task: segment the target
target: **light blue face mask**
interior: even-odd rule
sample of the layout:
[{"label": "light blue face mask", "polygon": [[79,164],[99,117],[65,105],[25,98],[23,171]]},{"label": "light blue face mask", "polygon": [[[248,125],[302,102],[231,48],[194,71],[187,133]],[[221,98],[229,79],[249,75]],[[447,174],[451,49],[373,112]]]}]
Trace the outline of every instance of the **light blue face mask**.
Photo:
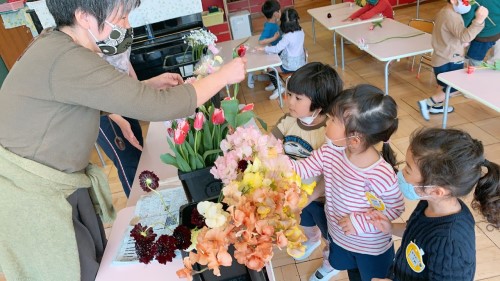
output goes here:
[{"label": "light blue face mask", "polygon": [[377,4],[379,0],[366,0],[367,3],[372,5],[376,5]]},{"label": "light blue face mask", "polygon": [[462,0],[459,0],[458,3],[458,5],[453,5],[453,7],[454,11],[460,14],[464,14],[468,13],[471,9],[472,4],[466,5],[464,4]]},{"label": "light blue face mask", "polygon": [[[421,196],[417,194],[415,190],[415,186],[407,182],[403,175],[401,169],[397,174],[398,181],[399,187],[404,197],[405,197],[410,200],[420,200],[431,197],[432,196]],[[432,185],[428,186],[417,186],[420,187],[435,187]]]}]

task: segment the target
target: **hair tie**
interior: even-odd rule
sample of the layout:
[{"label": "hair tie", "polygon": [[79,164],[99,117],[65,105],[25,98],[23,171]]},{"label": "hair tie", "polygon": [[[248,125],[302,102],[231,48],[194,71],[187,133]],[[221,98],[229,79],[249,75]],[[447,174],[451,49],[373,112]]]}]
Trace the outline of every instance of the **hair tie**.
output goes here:
[{"label": "hair tie", "polygon": [[386,140],[388,141],[383,141],[384,144],[390,144],[390,140]]}]

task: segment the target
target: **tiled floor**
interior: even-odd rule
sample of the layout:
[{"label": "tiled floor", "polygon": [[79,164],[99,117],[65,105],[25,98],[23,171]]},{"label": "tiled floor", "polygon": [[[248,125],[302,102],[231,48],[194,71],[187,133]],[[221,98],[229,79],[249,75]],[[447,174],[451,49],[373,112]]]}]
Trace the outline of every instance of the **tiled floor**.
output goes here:
[{"label": "tiled floor", "polygon": [[[435,88],[435,81],[432,72],[423,69],[420,79],[416,79],[416,73],[409,70],[411,62],[407,60],[402,60],[392,65],[389,79],[390,85],[390,95],[395,98],[398,104],[400,121],[399,128],[391,140],[392,146],[398,154],[399,159],[403,160],[409,141],[409,135],[416,129],[423,126],[441,126],[441,116],[431,116],[431,120],[427,122],[422,119],[418,110],[416,102],[432,93]],[[482,141],[485,146],[486,155],[489,160],[500,163],[500,114],[472,100],[462,97],[451,98],[451,103],[455,108],[455,112],[449,115],[449,127],[461,128],[467,131]],[[500,231],[488,231],[481,217],[475,213],[476,221],[477,265],[476,280],[500,280]],[[337,68],[347,87],[360,83],[370,83],[382,88],[384,87],[384,64],[377,61],[351,45],[347,47],[346,52],[347,65],[345,71]],[[317,24],[316,27],[317,43],[313,44],[311,28],[311,20],[306,11],[310,8],[328,5],[330,1],[316,0],[309,4],[297,6],[306,35],[306,44],[309,54],[309,61],[319,61],[333,65],[334,61],[333,56],[332,33]],[[307,260],[302,262],[296,262],[285,253],[277,250],[273,259],[274,270],[277,281],[309,281],[309,277],[321,263],[321,254],[319,249]],[[255,82],[255,89],[248,89],[244,83],[242,96],[245,103],[254,103],[256,113],[268,123],[270,131],[274,124],[286,111],[286,107],[282,110],[276,101],[268,100],[269,93],[263,90],[267,82]],[[110,185],[113,192],[113,203],[118,211],[126,206],[126,198],[122,190],[116,171],[108,159],[105,171],[109,176]],[[432,19],[437,12],[447,1],[435,1],[422,4],[420,12],[422,18]],[[406,24],[415,14],[415,6],[411,6],[396,10],[396,19]],[[406,211],[400,220],[407,220],[415,205],[415,202],[407,202]],[[254,31],[258,32],[262,25],[263,19],[258,17],[254,22]],[[342,272],[332,280],[347,280],[346,272]],[[92,159],[93,163],[99,163],[97,155],[93,155]],[[147,132],[147,123],[143,123],[144,132]],[[395,238],[397,247],[399,238]],[[466,202],[470,202],[470,198],[466,198]]]},{"label": "tiled floor", "polygon": [[[417,107],[417,101],[426,97],[434,91],[436,83],[433,74],[428,70],[423,70],[420,79],[416,79],[416,73],[410,70],[411,61],[405,59],[392,65],[389,79],[390,95],[396,99],[399,107],[399,116],[400,120],[399,129],[391,139],[392,145],[398,155],[399,159],[403,161],[409,142],[409,136],[414,130],[423,126],[441,126],[442,116],[431,116],[431,120],[427,122],[421,117]],[[451,103],[455,108],[455,112],[449,115],[449,127],[461,128],[467,131],[482,141],[485,146],[486,155],[489,160],[500,163],[500,114],[475,101],[460,96],[451,99]],[[488,231],[481,217],[474,212],[477,221],[476,226],[477,260],[476,280],[500,280],[500,231]],[[370,83],[382,88],[384,87],[384,64],[365,54],[353,45],[347,47],[346,52],[347,63],[345,71],[338,69],[347,87],[360,83]],[[306,47],[309,53],[309,61],[319,61],[334,65],[332,39],[332,33],[317,24],[316,29],[317,43],[313,44],[311,28],[311,20],[306,11],[311,7],[328,5],[329,1],[321,0],[309,5],[297,7],[301,18],[302,26],[306,34]],[[321,263],[321,253],[319,249],[306,261],[296,262],[285,253],[277,250],[273,259],[274,272],[277,281],[306,281]],[[268,100],[269,93],[262,90],[268,82],[255,82],[255,89],[250,89],[243,83],[243,103],[255,103],[255,112],[269,124],[269,131],[278,119],[286,112],[286,108],[280,108],[277,101]],[[116,208],[120,209],[125,206],[126,200],[117,177],[115,168],[108,164],[106,168],[113,191],[113,197]],[[435,1],[421,5],[421,17],[431,19],[438,9],[444,5],[446,1]],[[415,14],[415,5],[396,10],[396,19],[404,23],[408,22]],[[407,202],[407,210],[399,220],[407,220],[415,205],[415,202]],[[254,31],[259,32],[259,26],[262,26],[263,18],[256,18],[254,22]],[[344,271],[330,280],[347,280],[347,275]],[[399,245],[399,238],[395,237],[397,248]],[[470,196],[465,201],[470,202]]]}]

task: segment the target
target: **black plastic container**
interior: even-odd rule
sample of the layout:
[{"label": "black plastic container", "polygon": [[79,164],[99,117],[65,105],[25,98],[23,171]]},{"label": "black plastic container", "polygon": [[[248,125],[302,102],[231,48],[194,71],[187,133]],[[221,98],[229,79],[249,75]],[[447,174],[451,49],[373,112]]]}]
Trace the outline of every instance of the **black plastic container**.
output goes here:
[{"label": "black plastic container", "polygon": [[178,173],[179,179],[180,179],[189,202],[197,202],[205,200],[212,197],[217,197],[220,193],[222,188],[222,184],[221,180],[215,179],[213,175],[209,172],[212,167],[208,167],[190,172],[183,172],[179,170]]},{"label": "black plastic container", "polygon": [[[209,270],[202,272],[204,273],[193,275],[193,281],[269,281],[265,267],[259,272],[249,269],[245,266],[240,264],[233,258],[232,266],[228,267],[220,267],[221,276],[216,276]],[[194,202],[181,206],[179,214],[180,216],[179,220],[181,224],[185,225],[192,229],[195,227],[191,223],[191,212],[199,204]],[[195,264],[193,266],[193,270],[198,271],[202,269],[201,265]],[[233,256],[234,256],[234,247],[230,246],[227,252]],[[207,198],[207,201],[217,202],[217,197],[213,197],[211,198]],[[186,251],[181,251],[183,259],[189,255]]]}]

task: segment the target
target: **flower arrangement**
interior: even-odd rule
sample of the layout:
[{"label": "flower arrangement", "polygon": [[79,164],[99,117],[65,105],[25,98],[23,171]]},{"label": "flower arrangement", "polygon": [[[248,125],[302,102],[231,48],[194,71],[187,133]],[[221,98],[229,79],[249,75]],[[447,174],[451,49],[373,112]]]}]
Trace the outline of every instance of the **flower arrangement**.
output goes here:
[{"label": "flower arrangement", "polygon": [[[240,106],[237,96],[239,89],[239,85],[235,83],[233,94],[229,91],[229,85],[226,90],[228,95],[221,103],[220,108],[216,108],[210,103],[200,106],[196,114],[185,119],[181,119],[171,122],[169,121],[165,122],[170,139],[167,139],[173,154],[163,154],[160,157],[163,162],[174,166],[183,172],[188,172],[208,167],[213,165],[215,160],[222,152],[219,146],[221,142],[227,134],[232,132],[237,128],[247,123],[254,117],[258,120],[263,128],[267,131],[267,124],[259,118],[253,113],[254,103]],[[209,54],[201,58],[194,72],[198,79],[209,75],[218,69],[222,65],[223,61],[220,56],[213,54]],[[235,57],[239,56],[243,57],[246,51],[245,47],[242,45],[233,52]]]},{"label": "flower arrangement", "polygon": [[[213,271],[214,275],[220,276],[220,266],[231,266],[233,258],[250,269],[260,271],[273,256],[273,246],[286,249],[291,256],[302,256],[305,250],[302,244],[306,239],[299,226],[301,209],[307,204],[307,194],[311,194],[315,184],[305,185],[291,167],[288,157],[283,153],[282,144],[272,136],[264,135],[254,127],[239,127],[219,144],[224,154],[215,160],[215,166],[211,171],[215,177],[221,179],[224,184],[222,191],[223,198],[221,202],[228,206],[224,211],[222,203],[200,201],[197,207],[198,212],[204,216],[206,226],[193,232],[192,237],[194,252],[190,252],[188,257],[184,258],[184,268],[176,272],[180,278],[192,279],[192,274],[199,273],[193,271],[192,265],[197,263]],[[234,246],[234,257],[227,252],[230,245]]]},{"label": "flower arrangement", "polygon": [[190,31],[190,34],[183,36],[184,42],[188,44],[192,51],[192,59],[195,61],[199,60],[202,56],[205,48],[210,46],[214,46],[217,38],[214,34],[207,30],[203,29],[197,29]]}]

